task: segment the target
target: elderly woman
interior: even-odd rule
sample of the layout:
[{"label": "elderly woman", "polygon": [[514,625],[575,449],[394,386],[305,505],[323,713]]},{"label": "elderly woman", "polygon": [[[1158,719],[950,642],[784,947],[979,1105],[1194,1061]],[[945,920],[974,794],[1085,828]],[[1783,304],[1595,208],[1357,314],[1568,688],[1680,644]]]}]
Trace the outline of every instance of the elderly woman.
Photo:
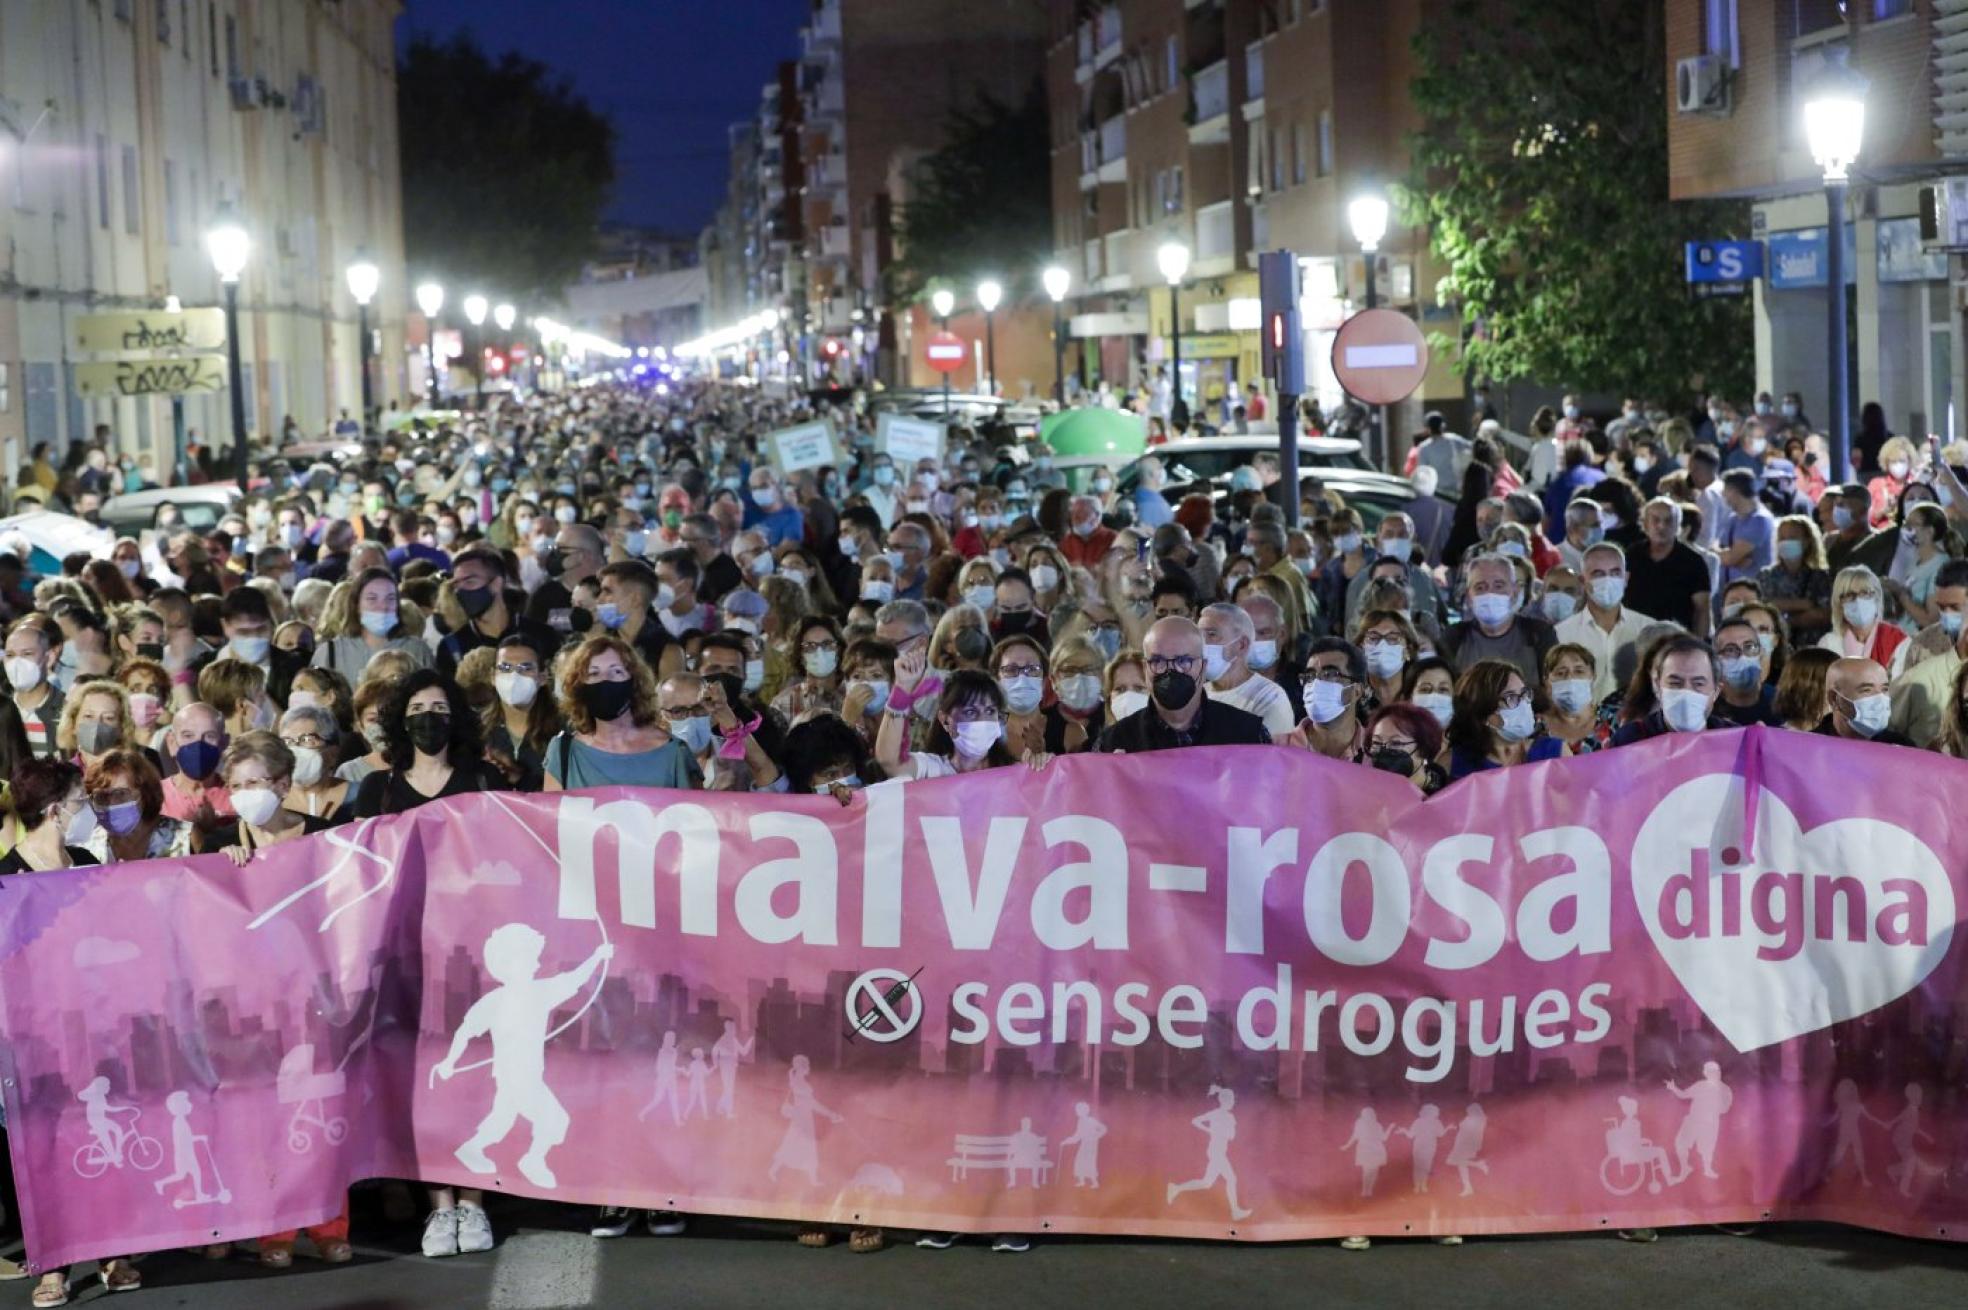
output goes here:
[{"label": "elderly woman", "polygon": [[1407,778],[1425,795],[1438,791],[1448,783],[1447,773],[1436,761],[1442,749],[1444,736],[1442,727],[1432,714],[1411,703],[1396,702],[1382,705],[1368,720],[1366,749],[1362,761],[1373,768]]},{"label": "elderly woman", "polygon": [[105,753],[86,770],[84,782],[89,801],[100,823],[84,845],[99,863],[107,864],[187,855],[191,852],[192,824],[163,815],[163,785],[156,764],[143,751],[118,747]]},{"label": "elderly woman", "polygon": [[1565,744],[1556,737],[1538,735],[1534,688],[1528,685],[1515,665],[1504,660],[1480,659],[1463,673],[1456,687],[1454,715],[1448,727],[1451,781],[1469,774],[1526,762],[1557,758],[1565,754]]},{"label": "elderly woman", "polygon": [[1820,648],[1850,658],[1868,658],[1886,668],[1890,679],[1899,677],[1906,659],[1907,634],[1900,626],[1884,621],[1884,591],[1876,574],[1865,565],[1852,565],[1840,570],[1834,581],[1831,599],[1831,630],[1817,643]]},{"label": "elderly woman", "polygon": [[[367,752],[348,758],[335,770],[336,776],[359,786],[369,774],[390,767],[382,727],[383,711],[395,688],[383,682],[368,681],[355,691],[353,698],[354,717],[361,741],[367,743]],[[352,745],[343,750],[347,758],[357,748]]]},{"label": "elderly woman", "polygon": [[1103,688],[1109,723],[1116,723],[1149,706],[1151,698],[1151,686],[1143,656],[1138,650],[1123,650],[1108,661],[1103,672]]},{"label": "elderly woman", "polygon": [[57,732],[57,745],[61,751],[74,757],[76,763],[86,771],[97,763],[107,752],[120,746],[144,749],[132,717],[128,694],[121,684],[104,678],[77,684],[65,704]]},{"label": "elderly woman", "polygon": [[337,671],[352,682],[359,681],[370,658],[384,650],[397,650],[409,655],[413,667],[430,667],[433,662],[432,652],[422,637],[405,624],[395,577],[386,569],[368,569],[357,575],[349,587],[339,590],[322,617],[322,639],[315,648],[312,664]]},{"label": "elderly woman", "polygon": [[291,707],[280,720],[279,739],[293,755],[292,784],[285,796],[284,805],[304,816],[326,820],[330,825],[348,819],[354,788],[348,780],[336,776],[331,767],[341,752],[341,733],[332,710],[324,706]]},{"label": "elderly woman", "polygon": [[983,671],[988,663],[993,644],[983,612],[967,605],[957,605],[948,610],[936,624],[928,648],[930,669],[942,672],[963,668]]}]

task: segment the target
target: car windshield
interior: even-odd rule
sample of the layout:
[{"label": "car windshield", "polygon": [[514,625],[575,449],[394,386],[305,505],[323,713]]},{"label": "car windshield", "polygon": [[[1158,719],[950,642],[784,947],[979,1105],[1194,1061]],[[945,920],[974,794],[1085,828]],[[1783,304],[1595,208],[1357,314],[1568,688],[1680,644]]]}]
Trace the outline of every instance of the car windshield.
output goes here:
[{"label": "car windshield", "polygon": [[[1168,473],[1170,485],[1197,483],[1227,478],[1238,468],[1249,464],[1257,452],[1248,447],[1235,446],[1224,449],[1193,449],[1174,454],[1158,452]],[[1372,467],[1359,450],[1342,453],[1308,450],[1302,447],[1300,453],[1301,468],[1338,468],[1367,470]]]}]

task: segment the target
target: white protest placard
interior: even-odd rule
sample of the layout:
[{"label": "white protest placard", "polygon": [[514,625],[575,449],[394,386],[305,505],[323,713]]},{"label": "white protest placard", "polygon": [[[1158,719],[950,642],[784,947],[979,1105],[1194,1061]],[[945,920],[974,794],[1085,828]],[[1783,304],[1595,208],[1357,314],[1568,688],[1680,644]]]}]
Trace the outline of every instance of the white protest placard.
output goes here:
[{"label": "white protest placard", "polygon": [[946,437],[946,425],[937,421],[914,418],[884,411],[878,416],[876,428],[876,448],[889,454],[899,467],[912,467],[919,459],[930,458],[941,464]]},{"label": "white protest placard", "polygon": [[775,463],[781,473],[786,474],[837,463],[834,429],[831,421],[825,419],[779,430],[768,434],[768,447]]}]

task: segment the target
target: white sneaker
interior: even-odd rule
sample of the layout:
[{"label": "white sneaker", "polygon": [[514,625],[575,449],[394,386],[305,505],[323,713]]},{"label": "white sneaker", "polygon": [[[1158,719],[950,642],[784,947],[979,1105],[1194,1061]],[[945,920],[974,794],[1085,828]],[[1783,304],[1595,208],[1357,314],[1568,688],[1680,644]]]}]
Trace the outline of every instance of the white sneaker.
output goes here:
[{"label": "white sneaker", "polygon": [[422,1254],[428,1258],[441,1258],[459,1254],[459,1217],[456,1208],[434,1210],[428,1217],[422,1240]]},{"label": "white sneaker", "polygon": [[1023,1253],[1031,1250],[1031,1243],[1028,1237],[1021,1234],[996,1234],[990,1248],[993,1252],[1006,1253]]},{"label": "white sneaker", "polygon": [[947,1232],[927,1232],[919,1236],[915,1244],[918,1248],[938,1250],[946,1250],[951,1248],[957,1240],[958,1234]]},{"label": "white sneaker", "polygon": [[653,1236],[666,1236],[679,1235],[685,1231],[686,1223],[686,1215],[673,1211],[651,1211],[647,1213],[646,1224],[647,1231]]},{"label": "white sneaker", "polygon": [[1361,1235],[1343,1237],[1340,1243],[1341,1248],[1348,1251],[1362,1251],[1370,1249],[1371,1241],[1369,1237]]},{"label": "white sneaker", "polygon": [[601,1207],[590,1229],[591,1236],[600,1239],[618,1238],[625,1235],[633,1224],[634,1212],[627,1207]]},{"label": "white sneaker", "polygon": [[495,1244],[493,1232],[488,1216],[481,1206],[462,1205],[458,1208],[457,1229],[457,1248],[460,1253],[477,1253],[491,1250]]}]

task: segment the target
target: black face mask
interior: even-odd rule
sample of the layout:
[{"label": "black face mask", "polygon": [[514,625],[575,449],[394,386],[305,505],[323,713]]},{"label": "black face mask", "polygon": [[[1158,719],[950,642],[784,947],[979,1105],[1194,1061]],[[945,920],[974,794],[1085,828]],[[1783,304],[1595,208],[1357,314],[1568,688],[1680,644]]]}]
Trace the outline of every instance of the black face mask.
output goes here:
[{"label": "black face mask", "polygon": [[620,716],[629,706],[635,691],[631,680],[592,682],[581,684],[577,692],[578,698],[598,723],[612,721]]},{"label": "black face mask", "polygon": [[540,559],[541,566],[548,577],[557,578],[564,572],[567,566],[567,562],[563,553],[557,546],[549,549]]},{"label": "black face mask", "polygon": [[472,589],[459,589],[455,592],[460,606],[470,618],[477,619],[486,613],[498,599],[493,588],[489,585]]},{"label": "black face mask", "polygon": [[407,735],[415,748],[426,754],[434,755],[447,748],[451,739],[451,717],[446,711],[426,711],[406,716],[405,723]]},{"label": "black face mask", "polygon": [[1386,748],[1373,751],[1369,758],[1374,769],[1406,777],[1412,776],[1414,769],[1414,757],[1409,751]]},{"label": "black face mask", "polygon": [[138,658],[161,662],[164,654],[164,646],[160,643],[136,643],[135,650]]},{"label": "black face mask", "polygon": [[953,651],[960,660],[970,663],[981,663],[988,657],[991,647],[990,637],[980,628],[966,628],[959,631],[952,640]]},{"label": "black face mask", "polygon": [[1031,611],[1002,612],[999,617],[999,626],[1002,631],[1009,634],[1023,633],[1030,627],[1033,616]]},{"label": "black face mask", "polygon": [[1181,709],[1188,705],[1196,694],[1197,684],[1194,676],[1170,669],[1154,676],[1151,689],[1154,700],[1163,708],[1171,711]]}]

